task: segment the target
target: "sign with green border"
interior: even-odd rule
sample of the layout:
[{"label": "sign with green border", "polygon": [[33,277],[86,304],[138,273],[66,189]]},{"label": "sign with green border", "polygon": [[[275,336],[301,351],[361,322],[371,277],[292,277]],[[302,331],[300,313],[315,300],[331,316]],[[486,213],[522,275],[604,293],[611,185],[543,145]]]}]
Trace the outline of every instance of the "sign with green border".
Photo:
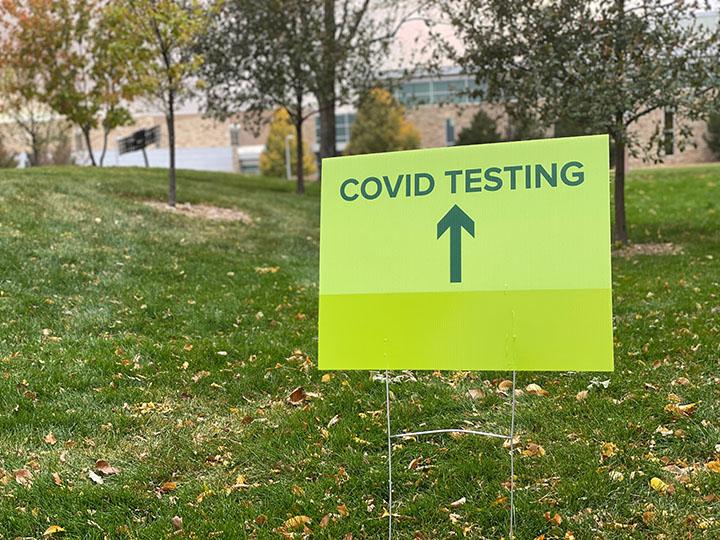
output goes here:
[{"label": "sign with green border", "polygon": [[332,158],[322,161],[319,327],[319,365],[320,369],[521,370],[609,371],[613,369],[608,156],[608,136],[579,137],[453,147]]}]

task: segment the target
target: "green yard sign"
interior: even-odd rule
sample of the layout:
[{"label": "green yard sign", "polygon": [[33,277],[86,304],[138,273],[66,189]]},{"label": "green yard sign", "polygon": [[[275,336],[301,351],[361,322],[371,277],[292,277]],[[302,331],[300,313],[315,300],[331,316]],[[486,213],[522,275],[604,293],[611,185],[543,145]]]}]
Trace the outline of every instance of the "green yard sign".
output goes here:
[{"label": "green yard sign", "polygon": [[604,371],[613,369],[609,201],[608,136],[580,137],[444,148],[333,158],[322,161],[319,333],[319,365],[320,369],[510,370]]}]

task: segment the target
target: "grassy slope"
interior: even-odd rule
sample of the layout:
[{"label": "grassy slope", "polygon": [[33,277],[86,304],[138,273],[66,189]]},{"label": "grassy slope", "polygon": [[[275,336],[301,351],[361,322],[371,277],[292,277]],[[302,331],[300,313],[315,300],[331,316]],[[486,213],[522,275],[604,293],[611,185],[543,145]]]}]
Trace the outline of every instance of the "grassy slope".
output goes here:
[{"label": "grassy slope", "polygon": [[[64,526],[68,538],[160,538],[172,536],[171,517],[182,516],[187,538],[279,538],[278,528],[291,516],[308,515],[315,538],[382,538],[387,521],[381,519],[385,490],[384,387],[368,373],[337,373],[322,383],[315,364],[317,308],[318,193],[299,198],[282,182],[219,174],[182,172],[179,177],[180,199],[245,209],[257,220],[253,226],[200,221],[158,212],[137,202],[164,196],[164,172],[126,169],[96,171],[71,168],[0,172],[0,465],[7,473],[0,485],[0,538],[39,537],[51,523]],[[546,449],[544,457],[520,457],[517,462],[519,539],[557,538],[572,530],[577,538],[719,538],[720,475],[702,470],[720,442],[720,351],[720,167],[634,173],[628,187],[630,234],[638,242],[673,241],[685,249],[683,256],[647,256],[615,261],[616,370],[607,389],[593,388],[583,403],[574,399],[595,374],[521,374],[519,384],[540,383],[551,395],[519,397],[518,423],[524,449],[531,440]],[[438,437],[395,445],[397,538],[500,538],[506,528],[505,488],[507,455],[496,440]],[[500,431],[508,420],[507,400],[494,390],[504,373],[424,373],[394,384],[394,428],[415,427],[420,417],[428,428],[465,424]],[[693,417],[675,418],[664,410],[670,392],[699,405]],[[99,458],[123,470],[97,486],[86,475]],[[303,409],[287,405],[286,396],[298,385],[318,394]],[[684,484],[663,466],[699,465]],[[674,486],[675,494],[662,496],[647,485],[654,475]],[[34,473],[32,487],[17,485],[12,472],[25,466]],[[615,456],[601,460],[603,441],[617,445]],[[544,512],[563,516],[559,527],[546,522]],[[666,437],[654,432],[659,425],[682,431]],[[486,397],[470,400],[468,388],[483,388]],[[177,489],[160,494],[158,487],[176,481]],[[58,442],[52,446],[42,439],[52,430]],[[255,268],[276,266],[278,273],[259,273]],[[250,487],[232,488],[240,474]],[[463,496],[468,503],[453,509],[448,505]],[[691,382],[685,386],[672,383],[681,375]],[[52,482],[54,471],[63,478],[61,487]]]}]

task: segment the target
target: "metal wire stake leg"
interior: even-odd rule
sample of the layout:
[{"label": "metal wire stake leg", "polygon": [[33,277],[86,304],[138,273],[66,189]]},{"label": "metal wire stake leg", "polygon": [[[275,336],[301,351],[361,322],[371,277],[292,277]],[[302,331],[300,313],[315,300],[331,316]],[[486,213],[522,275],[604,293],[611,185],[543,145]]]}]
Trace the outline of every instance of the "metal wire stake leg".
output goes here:
[{"label": "metal wire stake leg", "polygon": [[392,476],[392,442],[391,427],[390,404],[389,377],[389,372],[387,369],[385,373],[386,399],[387,430],[388,474],[388,539],[392,540],[392,524],[393,518],[392,497],[393,493]]},{"label": "metal wire stake leg", "polygon": [[509,540],[514,540],[515,513],[514,496],[514,444],[515,424],[516,402],[516,372],[513,370],[512,379],[512,406],[511,410],[510,443],[510,510],[509,533]]}]

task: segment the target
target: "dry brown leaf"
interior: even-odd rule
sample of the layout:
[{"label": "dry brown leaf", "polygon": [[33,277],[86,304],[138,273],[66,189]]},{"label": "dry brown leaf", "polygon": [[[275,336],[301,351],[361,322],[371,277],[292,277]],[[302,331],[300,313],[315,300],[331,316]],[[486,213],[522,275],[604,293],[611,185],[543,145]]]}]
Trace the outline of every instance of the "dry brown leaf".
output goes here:
[{"label": "dry brown leaf", "polygon": [[297,387],[288,396],[287,400],[291,405],[298,406],[304,403],[307,397],[307,394],[303,387]]},{"label": "dry brown leaf", "polygon": [[14,471],[15,480],[18,484],[26,486],[31,486],[32,484],[33,475],[30,470],[24,468]]},{"label": "dry brown leaf", "polygon": [[459,499],[451,503],[450,506],[454,508],[457,507],[464,505],[466,502],[466,496],[465,498],[464,496]]},{"label": "dry brown leaf", "polygon": [[529,443],[526,448],[526,449],[522,451],[522,456],[533,457],[543,457],[546,453],[543,447],[537,444],[533,443]]},{"label": "dry brown leaf", "polygon": [[709,470],[716,473],[720,473],[720,460],[714,460],[707,463],[706,466]]},{"label": "dry brown leaf", "polygon": [[579,391],[576,395],[576,400],[579,401],[583,401],[586,399],[587,399],[589,393],[588,390],[581,390],[583,391]]},{"label": "dry brown leaf", "polygon": [[545,512],[544,517],[548,522],[558,526],[562,523],[562,518],[557,512],[553,515],[552,516],[549,511]]},{"label": "dry brown leaf", "polygon": [[481,399],[485,397],[485,394],[483,390],[479,389],[471,389],[467,391],[471,399]]},{"label": "dry brown leaf", "polygon": [[182,517],[175,515],[171,520],[172,525],[175,531],[181,531],[183,528],[183,521]]},{"label": "dry brown leaf", "polygon": [[525,390],[528,394],[532,395],[547,396],[549,395],[549,392],[548,392],[538,385],[534,383],[532,383],[527,386]]},{"label": "dry brown leaf", "polygon": [[44,438],[44,442],[51,445],[55,445],[57,442],[57,440],[53,433],[54,432],[49,432]]},{"label": "dry brown leaf", "polygon": [[498,385],[498,390],[501,392],[506,393],[511,390],[513,385],[512,381],[508,380],[502,380]]},{"label": "dry brown leaf", "polygon": [[100,472],[102,475],[107,476],[118,474],[121,470],[110,465],[110,463],[105,460],[97,460],[95,466],[96,471]]},{"label": "dry brown leaf", "polygon": [[261,526],[263,525],[267,522],[267,518],[264,514],[260,514],[254,520],[257,525]]},{"label": "dry brown leaf", "polygon": [[255,269],[256,273],[261,274],[276,273],[279,271],[280,267],[276,266],[267,266],[265,267],[256,267]]},{"label": "dry brown leaf", "polygon": [[325,373],[321,378],[321,382],[323,383],[327,383],[331,381],[332,377],[330,373]]},{"label": "dry brown leaf", "polygon": [[325,528],[329,523],[331,516],[329,513],[324,515],[319,523],[319,527],[321,528]]},{"label": "dry brown leaf", "polygon": [[157,491],[160,493],[167,493],[173,491],[177,489],[177,483],[173,481],[167,481],[163,483],[160,486]]},{"label": "dry brown leaf", "polygon": [[345,504],[344,503],[339,505],[338,504],[337,509],[338,511],[341,516],[346,517],[350,514],[349,513]]},{"label": "dry brown leaf", "polygon": [[51,475],[55,485],[59,486],[63,484],[62,479],[59,474],[60,473],[55,472]]},{"label": "dry brown leaf", "polygon": [[665,406],[665,411],[669,412],[675,416],[680,417],[691,416],[696,410],[699,404],[695,403],[683,404],[670,403]]}]

